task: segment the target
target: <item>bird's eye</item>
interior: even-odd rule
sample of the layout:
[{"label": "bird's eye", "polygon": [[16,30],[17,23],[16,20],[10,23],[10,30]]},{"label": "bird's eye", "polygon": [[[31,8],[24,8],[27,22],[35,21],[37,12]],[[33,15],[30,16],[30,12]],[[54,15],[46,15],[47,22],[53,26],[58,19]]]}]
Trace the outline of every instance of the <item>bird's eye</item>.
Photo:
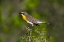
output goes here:
[{"label": "bird's eye", "polygon": [[24,12],[19,12],[19,14],[24,14]]}]

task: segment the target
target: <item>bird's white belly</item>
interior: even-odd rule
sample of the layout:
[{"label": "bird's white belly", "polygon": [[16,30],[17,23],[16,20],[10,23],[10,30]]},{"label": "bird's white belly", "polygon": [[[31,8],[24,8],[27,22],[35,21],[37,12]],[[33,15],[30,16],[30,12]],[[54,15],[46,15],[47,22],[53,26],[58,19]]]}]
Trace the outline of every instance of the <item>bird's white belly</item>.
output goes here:
[{"label": "bird's white belly", "polygon": [[28,21],[28,23],[32,25],[33,26],[34,26],[33,23]]}]

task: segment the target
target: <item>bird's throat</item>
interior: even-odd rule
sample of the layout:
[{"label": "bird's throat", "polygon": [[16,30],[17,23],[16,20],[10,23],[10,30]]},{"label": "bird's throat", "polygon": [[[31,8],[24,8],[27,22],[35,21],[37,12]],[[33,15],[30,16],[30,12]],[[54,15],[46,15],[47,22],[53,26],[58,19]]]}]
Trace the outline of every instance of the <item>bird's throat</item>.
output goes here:
[{"label": "bird's throat", "polygon": [[27,23],[28,21],[25,15],[21,14],[23,18]]}]

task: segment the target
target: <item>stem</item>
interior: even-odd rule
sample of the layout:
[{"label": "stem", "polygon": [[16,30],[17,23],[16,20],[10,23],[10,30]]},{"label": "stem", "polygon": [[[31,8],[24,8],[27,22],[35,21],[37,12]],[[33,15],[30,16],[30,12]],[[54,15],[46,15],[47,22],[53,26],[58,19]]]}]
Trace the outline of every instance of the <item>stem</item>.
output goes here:
[{"label": "stem", "polygon": [[28,31],[27,35],[28,34],[27,36],[28,42],[31,42],[31,29],[30,28],[25,26]]}]

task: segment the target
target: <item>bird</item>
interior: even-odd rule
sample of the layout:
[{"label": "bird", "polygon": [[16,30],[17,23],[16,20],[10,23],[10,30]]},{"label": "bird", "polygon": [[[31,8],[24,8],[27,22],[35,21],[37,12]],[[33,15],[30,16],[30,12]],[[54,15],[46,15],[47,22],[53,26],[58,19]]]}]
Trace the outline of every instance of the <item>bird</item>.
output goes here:
[{"label": "bird", "polygon": [[22,17],[27,23],[32,25],[33,27],[34,25],[39,26],[41,24],[50,24],[46,22],[43,22],[33,17],[26,12],[19,12],[19,13]]}]

